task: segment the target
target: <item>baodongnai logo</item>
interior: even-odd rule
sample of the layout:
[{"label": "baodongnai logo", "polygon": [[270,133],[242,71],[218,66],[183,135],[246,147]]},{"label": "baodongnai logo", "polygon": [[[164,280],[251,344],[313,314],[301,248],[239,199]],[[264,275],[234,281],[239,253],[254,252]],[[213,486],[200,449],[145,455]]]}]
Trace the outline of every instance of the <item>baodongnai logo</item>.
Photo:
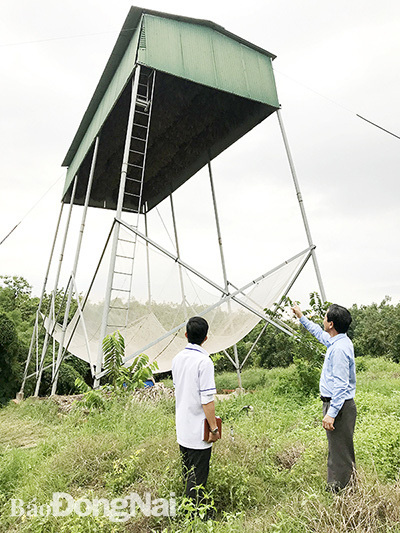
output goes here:
[{"label": "baodongnai logo", "polygon": [[55,492],[50,502],[42,504],[37,503],[35,498],[30,502],[26,504],[22,499],[16,498],[11,500],[11,515],[13,516],[30,518],[40,516],[47,516],[52,515],[58,517],[63,517],[68,516],[74,513],[79,516],[83,517],[91,515],[95,516],[107,516],[111,522],[124,522],[136,514],[139,509],[146,516],[176,516],[176,504],[175,493],[171,492],[169,499],[165,498],[153,499],[151,493],[147,492],[141,497],[136,493],[132,493],[123,498],[115,498],[111,500],[104,498],[95,498],[91,500],[87,498],[80,498],[75,500],[70,494],[62,492]]}]

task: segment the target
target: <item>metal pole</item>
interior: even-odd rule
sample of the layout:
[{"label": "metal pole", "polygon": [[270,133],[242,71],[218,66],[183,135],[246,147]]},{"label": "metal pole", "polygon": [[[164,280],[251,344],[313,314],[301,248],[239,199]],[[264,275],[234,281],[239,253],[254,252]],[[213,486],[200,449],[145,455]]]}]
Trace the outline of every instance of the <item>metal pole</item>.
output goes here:
[{"label": "metal pole", "polygon": [[[104,247],[99,261],[93,277],[88,290],[81,304],[82,314],[90,293],[90,292],[96,277],[110,239],[113,228],[116,222],[115,223],[115,219],[112,224],[110,232],[106,240],[106,243]],[[64,352],[68,350],[69,344],[72,339],[77,327],[79,322],[80,316],[79,317],[75,324],[65,348]],[[43,372],[54,365],[50,364],[44,367],[43,368]],[[72,282],[72,277],[71,277],[66,289],[66,293],[69,286],[69,283]],[[28,379],[36,374],[34,373],[27,376],[27,380]],[[72,356],[71,354],[64,357],[64,360]],[[65,296],[63,300],[61,307],[65,300]],[[51,336],[54,330],[54,325],[51,334]],[[56,320],[58,319],[58,314]],[[93,375],[94,378],[94,372]]]},{"label": "metal pole", "polygon": [[[172,194],[170,194],[170,201],[172,218],[175,238],[175,245],[178,259],[180,259],[180,253],[176,222],[175,213]],[[184,311],[184,317],[186,321],[188,317],[186,305],[186,298],[184,289],[184,285],[182,272],[182,268],[180,264],[178,264],[180,283],[181,289],[182,303]]]},{"label": "metal pole", "polygon": [[[88,182],[85,199],[77,245],[71,276],[75,278],[78,265],[83,237],[87,215],[95,169],[97,157],[99,141],[99,136],[97,136],[95,142],[91,165]],[[65,336],[67,327],[73,291],[73,283],[71,283],[70,287],[65,311],[61,338],[58,351],[55,371],[52,386],[52,390],[51,395],[55,395],[57,387],[60,366],[62,361]]]},{"label": "metal pole", "polygon": [[[116,220],[121,219],[126,180],[128,169],[128,164],[135,110],[140,74],[140,65],[136,65],[134,76],[132,82],[131,100],[126,135],[124,151],[121,170],[120,185],[116,213]],[[94,387],[97,388],[100,383],[100,378],[97,377],[101,371],[103,360],[103,355],[102,342],[107,333],[107,326],[113,280],[116,261],[116,255],[117,251],[120,227],[118,222],[114,227],[114,231],[111,251],[111,255],[104,304],[102,321],[100,333],[100,339],[97,359],[96,372],[96,377],[94,381]]]},{"label": "metal pole", "polygon": [[[226,301],[236,296],[246,290],[252,285],[257,283],[274,272],[307,252],[310,252],[310,248],[307,249],[287,260],[268,272],[260,276],[234,292],[234,293],[228,295],[224,293],[224,289],[222,289],[186,264],[181,261],[182,266],[212,285],[214,287],[224,294],[221,300],[202,311],[198,316],[202,316],[214,309]],[[138,351],[122,359],[124,364],[141,353],[144,352],[169,336],[177,332],[185,326],[187,322],[183,322],[154,341],[143,347]],[[273,325],[278,329],[291,336],[294,334],[273,320],[263,315],[257,311],[241,302],[240,300],[235,300],[241,305],[242,305],[265,321]],[[176,261],[179,260],[172,255],[149,239],[145,239],[144,235],[143,235],[134,228],[121,221],[121,224],[135,233],[142,238],[143,238],[162,252]],[[100,373],[99,378],[105,375],[105,371]]]},{"label": "metal pole", "polygon": [[[229,284],[227,278],[226,268],[224,255],[222,241],[221,231],[219,221],[215,191],[213,179],[211,166],[211,162],[208,161],[209,176],[212,195],[215,218],[217,231],[221,262],[222,269],[225,286],[225,292],[229,294]],[[234,351],[235,367],[237,372],[238,382],[239,388],[242,388],[241,374],[239,358],[238,357],[237,346],[235,343],[233,347]],[[230,300],[228,303],[229,311],[231,311],[230,304]]]},{"label": "metal pole", "polygon": [[[52,375],[51,379],[53,380],[54,377],[55,367],[56,343],[54,334],[53,336],[52,334]],[[56,318],[55,302],[56,292],[55,292],[51,299],[51,316],[53,321],[54,327],[55,325],[55,316]],[[54,328],[53,327],[52,332],[54,332]]]},{"label": "metal pole", "polygon": [[[147,241],[146,243],[146,250],[147,270],[148,294],[148,302],[149,308],[151,305],[151,287],[150,268],[149,247],[149,245]],[[148,226],[147,213],[147,209],[144,214],[145,234],[147,238],[148,236]]]},{"label": "metal pole", "polygon": [[[220,301],[210,306],[199,313],[200,317],[219,306],[230,298],[263,320],[275,326],[276,328],[293,337],[293,333],[276,322],[235,297],[247,287],[244,287],[239,290],[231,294],[223,296]],[[145,353],[147,350],[166,338],[175,333],[186,326],[186,322],[184,322],[170,330],[157,339],[144,346],[134,353],[123,358],[123,362],[124,364],[132,359],[141,353]],[[103,371],[99,374],[99,378],[105,375],[107,371]]]},{"label": "metal pole", "polygon": [[235,362],[231,357],[227,351],[228,350],[223,349],[225,350],[222,350],[226,356],[235,368]]},{"label": "metal pole", "polygon": [[[48,312],[49,314],[49,318],[55,319],[54,310],[54,302],[56,297],[59,279],[63,260],[66,243],[68,234],[76,190],[78,177],[76,175],[74,179],[72,192],[71,194],[70,207],[68,213],[60,255],[59,262],[52,293]],[[34,398],[38,396],[42,377],[44,360],[47,352],[49,333],[50,332],[46,331],[44,342],[43,344],[41,357],[34,394]],[[53,365],[53,376],[54,374],[54,363]],[[54,359],[54,351],[53,353],[53,361]]]},{"label": "metal pole", "polygon": [[223,277],[225,285],[225,289],[228,294],[229,291],[229,285],[228,285],[226,269],[224,254],[223,250],[221,233],[218,214],[216,199],[215,191],[212,173],[211,167],[211,163],[209,161],[208,164],[209,174],[211,189],[215,218],[217,231],[218,241],[220,253],[221,263],[223,273]]},{"label": "metal pole", "polygon": [[[83,332],[85,340],[86,348],[92,375],[94,377],[94,367],[91,355],[90,345],[83,313],[83,311],[79,296],[78,294],[77,298],[77,303],[79,316],[78,320],[80,320],[82,325]],[[73,274],[72,277],[72,284],[76,294],[78,293],[76,282]]]},{"label": "metal pole", "polygon": [[[52,245],[49,259],[41,294],[39,303],[36,315],[35,326],[33,331],[29,350],[24,372],[23,380],[20,389],[19,394],[22,395],[24,391],[28,369],[32,355],[32,353],[35,337],[38,333],[39,316],[47,283],[53,257],[55,247],[56,243],[64,205],[62,201],[59,216],[57,221],[55,233]],[[36,357],[38,356],[38,352],[36,349]]]},{"label": "metal pole", "polygon": [[[309,225],[304,205],[296,172],[287,137],[284,127],[280,110],[278,108],[277,114],[280,127],[285,147],[291,171],[293,180],[300,209],[309,245],[313,247],[313,242]],[[322,299],[325,303],[326,299],[326,295],[317,259],[315,251],[313,248],[312,256],[314,267]]]},{"label": "metal pole", "polygon": [[[300,274],[303,270],[309,259],[312,254],[312,250],[311,249],[305,258],[292,280],[289,284],[287,288],[284,292],[278,303],[275,307],[274,312],[277,310],[289,292],[298,278]],[[257,337],[250,349],[245,358],[241,364],[241,368],[242,368],[251,354],[259,340],[265,331],[269,324],[270,323],[266,322],[260,333]]]},{"label": "metal pole", "polygon": [[[136,229],[136,227],[132,226],[121,220],[116,219],[116,223],[120,224],[131,231],[177,263],[181,265],[188,270],[209,284],[220,292],[227,296],[229,295],[226,290],[208,278],[164,248],[151,239],[147,237]],[[244,291],[252,285],[258,283],[262,279],[270,275],[284,266],[300,257],[310,250],[312,248],[307,248],[265,273],[251,281],[239,290],[239,292]]]}]

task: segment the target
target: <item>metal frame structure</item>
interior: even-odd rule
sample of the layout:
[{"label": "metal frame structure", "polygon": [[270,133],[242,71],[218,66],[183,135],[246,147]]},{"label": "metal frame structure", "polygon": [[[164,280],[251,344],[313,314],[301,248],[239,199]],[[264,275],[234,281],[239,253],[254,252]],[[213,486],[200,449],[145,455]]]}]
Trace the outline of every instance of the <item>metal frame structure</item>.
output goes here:
[{"label": "metal frame structure", "polygon": [[[239,386],[241,389],[241,371],[269,324],[289,335],[295,334],[287,325],[260,313],[255,309],[243,303],[237,296],[259,279],[239,289],[228,281],[217,202],[215,191],[211,162],[208,163],[209,178],[224,285],[220,286],[181,260],[176,220],[172,193],[169,198],[175,239],[176,257],[148,237],[147,230],[147,214],[143,206],[138,212],[136,225],[132,225],[122,219],[123,213],[122,206],[125,189],[129,150],[129,142],[132,132],[132,125],[137,93],[137,81],[141,71],[138,69],[133,86],[130,118],[127,129],[125,154],[121,172],[121,181],[118,206],[108,240],[112,235],[112,249],[106,293],[106,302],[102,325],[102,334],[106,331],[111,296],[112,282],[115,266],[120,228],[128,229],[134,236],[134,243],[139,236],[146,244],[148,261],[148,247],[152,246],[175,261],[179,267],[182,296],[182,305],[186,308],[186,299],[183,286],[182,269],[186,269],[221,292],[222,298],[217,304],[206,309],[204,313],[226,301],[229,307],[231,301],[235,301],[255,314],[266,323],[242,362],[239,361],[237,346],[234,344],[234,359],[224,349],[224,353],[233,365],[237,373]],[[67,285],[66,300],[62,331],[63,333],[56,360],[52,360],[52,394],[56,393],[60,367],[68,348],[68,344],[64,345],[65,335],[73,293],[78,294],[75,278],[80,254],[88,207],[92,179],[89,179],[73,268]],[[276,308],[277,309],[303,270],[310,257],[312,257],[322,297],[325,301],[325,293],[315,254],[315,246],[312,241],[311,234],[294,166],[280,113],[278,113],[279,122],[284,140],[296,192],[309,245],[308,252]],[[46,274],[35,325],[20,392],[22,395],[28,377],[36,377],[35,396],[38,396],[44,365],[44,361],[48,346],[49,338],[53,332],[47,329],[39,364],[36,365],[36,372],[28,376],[28,368],[39,333],[39,323],[40,311],[59,229],[62,211],[61,209]],[[73,202],[71,202],[65,229],[55,284],[51,296],[49,318],[55,324],[56,318],[55,301],[72,212]],[[141,352],[153,346],[165,338],[176,333],[185,326],[184,322],[154,341],[124,359],[124,363],[129,362]],[[96,368],[90,365],[95,387],[99,385],[104,374],[102,370],[102,348],[100,344]],[[88,355],[90,350],[82,312],[86,301],[81,302],[78,297],[78,313],[84,331]],[[92,159],[91,178],[95,168],[99,139],[97,136]],[[138,230],[138,222],[141,213],[145,219],[145,235]],[[151,301],[149,264],[148,262],[148,297]],[[276,268],[260,277],[271,274]],[[288,261],[298,258],[299,253]]]},{"label": "metal frame structure", "polygon": [[[178,237],[178,232],[175,215],[172,194],[170,196],[170,203],[175,237],[176,255],[171,253],[147,236],[147,223],[145,223],[145,235],[138,230],[138,224],[133,226],[122,219],[122,209],[119,218],[116,214],[107,242],[111,234],[114,241],[113,251],[110,260],[112,264],[117,254],[115,243],[121,226],[127,229],[146,243],[146,247],[152,246],[162,253],[176,262],[179,266],[182,294],[182,305],[186,305],[182,277],[182,269],[186,269],[219,291],[223,297],[218,303],[206,309],[204,313],[226,301],[228,304],[233,301],[242,305],[265,322],[263,329],[242,362],[239,361],[238,354],[234,347],[234,360],[227,351],[223,351],[233,365],[237,373],[239,387],[241,387],[241,372],[256,344],[268,325],[272,325],[289,335],[295,334],[287,325],[260,313],[255,309],[243,303],[238,297],[245,290],[250,286],[283,266],[282,264],[241,288],[237,288],[228,280],[227,276],[218,211],[211,164],[209,162],[208,166],[211,194],[212,198],[224,285],[220,286],[181,260]],[[57,359],[52,365],[52,394],[56,393],[57,384],[60,366],[68,349],[68,344],[64,345],[64,339],[71,301],[73,293],[78,294],[75,279],[87,213],[87,204],[83,214],[74,265],[67,288],[67,303],[64,315],[62,342],[59,347]],[[38,334],[37,330],[32,337],[30,354],[26,366],[24,380],[20,390],[22,394],[27,378],[37,376],[37,381],[34,395],[38,395],[42,373],[44,369],[43,364],[50,333],[46,331],[45,341],[39,367],[35,373],[27,377],[27,371],[32,352],[34,340]],[[284,299],[304,268],[310,257],[315,257],[315,246],[309,241],[311,246],[306,250],[307,254],[279,303]],[[104,373],[101,369],[102,361],[99,354],[96,369],[91,368],[94,381],[94,386],[98,386]],[[56,280],[57,284],[64,253],[73,203],[71,203],[62,248]],[[185,321],[161,337],[156,339],[140,350],[144,351],[172,334],[176,333],[185,326]],[[80,302],[78,297],[79,319],[85,329],[82,310],[86,302]],[[109,280],[106,290],[109,294],[112,278],[114,265],[109,268]],[[52,317],[56,319],[54,304],[54,299],[57,292],[56,286],[52,293]],[[141,352],[135,352],[124,359],[124,363],[129,362]],[[96,157],[96,151],[95,149],[92,164],[94,168]],[[289,259],[286,263],[295,259],[305,251]],[[48,270],[50,266],[54,248],[53,244]],[[89,342],[85,334],[88,353],[89,351]],[[87,190],[87,197],[90,193],[90,181]],[[150,282],[149,276],[149,299],[151,299]],[[305,218],[304,206],[302,206],[302,212]],[[146,212],[142,213],[146,222]],[[103,315],[103,328],[106,319]],[[296,191],[299,192],[298,181]],[[307,236],[311,235],[308,228]]]},{"label": "metal frame structure", "polygon": [[[254,307],[239,298],[248,288],[287,263],[306,254],[276,308],[282,303],[311,256],[313,262],[322,299],[326,300],[325,292],[306,213],[280,110],[274,103],[253,99],[255,118],[251,117],[242,134],[276,110],[308,242],[308,248],[277,267],[241,288],[235,287],[228,279],[217,202],[211,165],[211,160],[239,137],[240,128],[232,124],[231,138],[224,138],[203,163],[207,164],[223,280],[222,287],[182,261],[172,192],[185,181],[178,176],[171,184],[170,202],[176,254],[172,254],[149,237],[147,224],[148,202],[153,203],[150,208],[157,205],[144,189],[146,164],[148,159],[148,145],[157,69],[146,63],[139,63],[137,58],[124,88],[124,94],[129,94],[128,116],[124,133],[124,143],[118,185],[118,194],[113,207],[115,214],[112,226],[91,284],[92,286],[107,246],[111,240],[111,252],[100,333],[100,339],[104,338],[110,326],[116,329],[127,325],[137,240],[141,238],[146,247],[149,306],[152,301],[149,259],[149,247],[153,247],[178,264],[182,306],[187,319],[188,313],[183,277],[184,269],[197,276],[220,293],[220,300],[202,312],[201,315],[226,302],[229,310],[232,301],[240,305],[264,321],[265,325],[244,359],[240,363],[236,343],[233,347],[233,357],[225,350],[225,354],[236,369],[239,387],[241,387],[241,371],[266,327],[270,324],[289,335],[295,334],[290,327],[277,319],[260,312]],[[83,313],[90,289],[84,299],[80,300],[76,279],[89,205],[98,206],[98,199],[90,198],[97,164],[104,166],[104,160],[98,162],[99,145],[108,130],[103,124],[86,153],[85,159],[79,155],[81,163],[72,165],[72,169],[77,168],[72,182],[70,181],[63,200],[48,264],[20,392],[23,396],[26,379],[36,376],[35,397],[39,394],[43,371],[50,366],[52,370],[52,394],[56,393],[60,369],[73,334],[81,321],[95,387],[99,386],[100,380],[104,375],[102,342],[99,342],[96,364],[92,364],[90,349]],[[74,203],[84,204],[72,270],[69,276],[63,303],[56,310],[56,298]],[[41,313],[45,291],[60,226],[65,200],[71,202],[65,226],[59,261],[46,319]],[[128,293],[126,306],[115,308],[126,312],[124,324],[111,324],[113,294]],[[50,338],[53,334],[59,317],[63,322],[57,355],[55,359],[55,343],[53,339],[53,360],[51,365],[44,366]],[[170,335],[174,335],[185,326],[184,322],[124,359],[124,364]],[[66,342],[66,335],[73,294],[77,297],[78,310],[72,333]],[[117,260],[121,255],[122,240],[132,246],[129,255],[125,257],[129,262],[129,268],[122,271],[117,269]],[[77,184],[82,165],[88,164],[89,153],[91,159],[84,196],[81,185],[78,198]],[[28,377],[28,370],[36,347],[36,371]],[[43,348],[39,358],[39,334],[45,329]],[[120,287],[116,281],[122,276],[128,283],[129,289]],[[124,240],[121,236],[121,228],[127,229],[132,240]],[[137,219],[133,225],[123,218],[129,212]],[[139,220],[144,217],[145,234],[139,231]],[[219,35],[224,33],[224,39],[232,35],[219,27]],[[202,20],[203,27],[209,32],[211,23]],[[249,43],[243,41],[240,45],[253,47],[252,53],[258,49]],[[141,40],[138,53],[146,57]],[[262,54],[269,55],[268,61],[274,56],[260,49]],[[93,99],[88,109],[93,113],[94,106]],[[152,21],[157,12],[149,12],[152,16],[147,21]],[[167,83],[167,78],[161,74],[162,84]],[[110,64],[106,68],[105,73],[109,77]],[[166,190],[157,195],[166,198]],[[238,91],[234,97],[244,96]],[[201,163],[194,161],[193,168]],[[78,141],[74,139],[75,150]],[[83,135],[81,128],[78,137]],[[69,152],[68,161],[72,158]]]}]

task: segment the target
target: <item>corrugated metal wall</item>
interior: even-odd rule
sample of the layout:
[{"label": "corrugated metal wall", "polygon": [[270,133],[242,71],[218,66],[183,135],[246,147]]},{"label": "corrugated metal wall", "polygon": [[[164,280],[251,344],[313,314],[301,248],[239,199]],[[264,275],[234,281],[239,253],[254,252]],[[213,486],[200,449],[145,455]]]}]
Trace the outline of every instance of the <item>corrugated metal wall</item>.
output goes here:
[{"label": "corrugated metal wall", "polygon": [[274,106],[279,106],[272,67],[271,58],[232,39],[206,26],[187,23],[146,14],[144,18],[143,30],[145,34],[141,40],[138,55],[139,62],[151,67],[195,82]]}]

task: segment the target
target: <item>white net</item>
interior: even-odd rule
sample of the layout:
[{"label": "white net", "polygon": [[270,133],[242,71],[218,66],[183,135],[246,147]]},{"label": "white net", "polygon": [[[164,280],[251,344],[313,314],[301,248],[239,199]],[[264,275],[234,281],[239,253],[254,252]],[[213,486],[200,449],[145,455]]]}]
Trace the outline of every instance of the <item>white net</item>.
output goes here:
[{"label": "white net", "polygon": [[[275,270],[253,282],[241,291],[230,288],[230,297],[226,298],[223,289],[198,276],[138,236],[135,246],[132,242],[132,233],[121,227],[122,245],[125,249],[116,260],[112,297],[108,317],[107,334],[119,329],[125,340],[126,352],[126,366],[130,364],[136,354],[146,353],[152,361],[157,360],[160,372],[170,370],[173,357],[187,344],[184,324],[190,316],[202,315],[209,322],[209,336],[204,346],[210,354],[222,351],[235,344],[249,333],[265,314],[263,309],[271,309],[287,289],[309,252],[305,251]],[[65,344],[69,352],[96,367],[100,343],[100,333],[104,310],[104,294],[110,262],[109,248],[104,255],[84,305],[82,319],[77,311],[66,331]],[[61,328],[56,324],[54,335],[57,341],[61,339]],[[131,260],[133,249],[135,260]],[[133,266],[133,276],[129,273]]]}]

